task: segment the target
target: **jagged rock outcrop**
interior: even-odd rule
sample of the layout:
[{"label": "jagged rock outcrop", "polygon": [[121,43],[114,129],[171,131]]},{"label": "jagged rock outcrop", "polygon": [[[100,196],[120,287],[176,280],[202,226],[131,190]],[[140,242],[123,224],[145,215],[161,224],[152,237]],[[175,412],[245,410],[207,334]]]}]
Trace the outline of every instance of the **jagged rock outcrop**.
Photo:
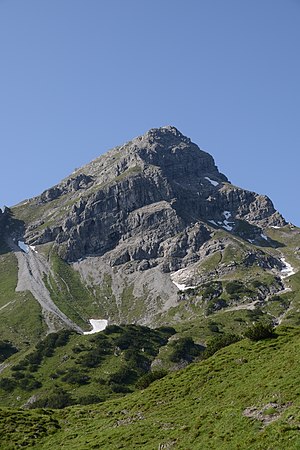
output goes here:
[{"label": "jagged rock outcrop", "polygon": [[80,189],[84,189],[88,187],[93,181],[92,177],[88,176],[84,174],[80,174],[74,178],[70,178],[63,182],[59,185],[51,188],[43,192],[39,198],[41,203],[41,204],[49,202],[56,199],[65,194],[71,192],[75,192]]}]

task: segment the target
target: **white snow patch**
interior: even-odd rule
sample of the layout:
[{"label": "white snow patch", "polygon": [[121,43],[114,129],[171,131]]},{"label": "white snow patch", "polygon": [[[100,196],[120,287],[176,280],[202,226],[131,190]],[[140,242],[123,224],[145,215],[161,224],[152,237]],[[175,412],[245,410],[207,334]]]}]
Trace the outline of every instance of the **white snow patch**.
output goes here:
[{"label": "white snow patch", "polygon": [[18,245],[21,250],[26,253],[29,253],[29,246],[27,244],[26,245],[24,241],[18,241]]},{"label": "white snow patch", "polygon": [[208,177],[203,177],[210,182],[213,186],[216,186],[220,183],[216,181],[211,179]]},{"label": "white snow patch", "polygon": [[228,220],[231,216],[232,215],[230,211],[225,211],[221,214],[224,215],[225,219],[222,226],[224,228],[228,231],[232,231],[234,223],[233,221],[228,221]]},{"label": "white snow patch", "polygon": [[262,238],[267,241],[268,241],[268,237],[263,233],[260,234],[261,238]]},{"label": "white snow patch", "polygon": [[29,249],[36,253],[38,253],[35,246],[29,245]]},{"label": "white snow patch", "polygon": [[218,223],[217,223],[213,220],[209,220],[207,221],[215,225],[216,226],[220,225],[221,226],[227,230],[228,231],[232,231],[234,223],[235,222],[229,222],[228,220],[224,220],[223,222],[218,221]]},{"label": "white snow patch", "polygon": [[233,228],[234,227],[228,224],[233,222],[229,222],[225,220],[224,223],[224,225],[222,227],[228,231],[232,231]]},{"label": "white snow patch", "polygon": [[96,333],[102,331],[107,327],[108,321],[104,319],[99,320],[93,319],[89,319],[89,321],[92,327],[92,330],[90,331],[82,333],[85,335],[88,335]]},{"label": "white snow patch", "polygon": [[195,286],[187,286],[184,284],[180,284],[173,281],[172,281],[173,283],[179,290],[184,291],[189,289],[193,289],[197,287]]},{"label": "white snow patch", "polygon": [[183,268],[171,274],[171,280],[173,283],[179,290],[184,291],[188,289],[193,289],[197,287],[195,286],[190,286],[185,283],[189,281],[191,277],[191,274],[189,269],[185,268]]},{"label": "white snow patch", "polygon": [[3,214],[5,211],[6,207],[5,206],[1,206],[0,208]]},{"label": "white snow patch", "polygon": [[185,284],[181,284],[177,283],[174,281],[172,281],[175,286],[180,290],[184,290],[186,285]]},{"label": "white snow patch", "polygon": [[271,226],[271,228],[278,229],[282,228],[283,227],[277,226]]},{"label": "white snow patch", "polygon": [[290,263],[289,264],[283,256],[281,259],[281,260],[285,266],[286,267],[281,270],[281,278],[285,278],[290,276],[296,273],[295,269],[294,269]]},{"label": "white snow patch", "polygon": [[226,220],[228,220],[231,216],[232,215],[230,211],[224,211],[222,214],[224,215]]},{"label": "white snow patch", "polygon": [[250,239],[247,240],[252,244],[255,242],[254,240]]}]

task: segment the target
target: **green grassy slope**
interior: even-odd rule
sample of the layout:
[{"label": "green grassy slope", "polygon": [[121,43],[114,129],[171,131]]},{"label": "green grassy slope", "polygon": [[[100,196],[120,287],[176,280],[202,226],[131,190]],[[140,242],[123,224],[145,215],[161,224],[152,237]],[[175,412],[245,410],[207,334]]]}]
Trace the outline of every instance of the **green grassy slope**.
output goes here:
[{"label": "green grassy slope", "polygon": [[29,448],[43,450],[58,448],[77,450],[98,449],[163,449],[244,449],[277,450],[288,449],[295,450],[300,448],[300,402],[299,395],[300,373],[299,369],[300,363],[299,347],[300,343],[300,329],[280,327],[277,338],[256,342],[243,340],[219,351],[212,357],[202,362],[193,364],[181,371],[176,372],[154,383],[148,388],[125,397],[86,407],[72,407],[57,411],[46,410],[24,411],[3,410],[0,416],[1,424],[1,449]]},{"label": "green grassy slope", "polygon": [[42,318],[42,312],[40,306],[30,292],[14,292],[17,285],[18,270],[16,257],[10,252],[0,243],[0,246],[3,250],[0,256],[0,271],[1,275],[0,280],[0,333],[1,339],[6,339],[12,342],[19,348],[25,348],[29,345],[35,344],[46,332],[46,326]]}]

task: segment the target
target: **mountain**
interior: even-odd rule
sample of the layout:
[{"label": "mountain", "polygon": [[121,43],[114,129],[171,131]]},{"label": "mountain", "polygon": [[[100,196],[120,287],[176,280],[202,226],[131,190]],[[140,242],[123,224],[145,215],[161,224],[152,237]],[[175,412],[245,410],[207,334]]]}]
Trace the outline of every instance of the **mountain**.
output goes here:
[{"label": "mountain", "polygon": [[[145,135],[109,151],[38,196],[0,212],[0,416],[2,431],[0,448],[55,448],[64,441],[66,448],[97,448],[100,430],[103,448],[222,448],[251,448],[276,447],[279,432],[286,431],[279,448],[299,448],[297,413],[298,402],[295,391],[296,352],[300,321],[300,229],[285,221],[268,197],[235,186],[218,170],[213,158],[172,126],[149,130]],[[45,408],[28,412],[2,408]],[[86,431],[86,424],[91,418],[96,432]],[[285,381],[286,361],[292,366],[291,374]],[[252,333],[258,342],[251,343],[244,338]],[[164,420],[170,406],[174,419]],[[247,429],[247,437],[242,442],[241,430]],[[47,408],[67,408],[54,412]],[[157,423],[160,431],[153,433]]]},{"label": "mountain", "polygon": [[[88,330],[90,318],[106,320],[110,323],[134,323],[155,326],[198,318],[208,309],[217,310],[223,306],[234,307],[238,303],[249,303],[249,293],[253,304],[262,301],[269,295],[284,291],[282,276],[287,269],[280,232],[289,226],[268,197],[236,187],[218,170],[212,157],[173,127],[168,126],[149,131],[144,135],[110,151],[74,172],[60,183],[32,199],[25,201],[0,215],[0,225],[6,246],[12,250],[18,261],[17,291],[35,298],[41,305],[43,320],[39,328],[54,331],[66,326],[78,330]],[[238,299],[226,291],[226,283],[237,278],[245,284],[240,286]],[[216,288],[212,294],[206,294],[207,283],[213,283]],[[255,273],[257,287],[251,286],[250,273]],[[194,311],[186,312],[192,302]]]}]

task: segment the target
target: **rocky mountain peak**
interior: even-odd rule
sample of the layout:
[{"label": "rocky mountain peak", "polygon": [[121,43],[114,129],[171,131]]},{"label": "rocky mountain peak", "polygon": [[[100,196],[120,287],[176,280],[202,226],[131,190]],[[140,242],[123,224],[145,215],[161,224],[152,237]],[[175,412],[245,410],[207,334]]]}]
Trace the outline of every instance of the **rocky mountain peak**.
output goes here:
[{"label": "rocky mountain peak", "polygon": [[166,127],[156,128],[150,130],[142,136],[136,138],[132,141],[124,146],[129,154],[135,154],[137,158],[145,164],[149,165],[153,165],[161,168],[167,176],[183,178],[184,176],[191,177],[197,177],[210,174],[214,174],[222,179],[222,181],[228,181],[224,175],[220,174],[211,155],[203,151],[187,137],[185,136],[173,126],[164,126]]},{"label": "rocky mountain peak", "polygon": [[250,240],[261,233],[260,228],[273,225],[279,226],[285,223],[281,215],[276,211],[270,199],[234,186],[228,180],[226,176],[219,172],[212,156],[198,147],[173,126],[155,128],[125,144],[111,150],[75,172],[60,183],[29,202],[26,207],[28,211],[34,211],[35,221],[31,213],[26,233],[26,240],[35,245],[51,242],[57,244],[61,255],[70,262],[88,255],[104,255],[113,250],[112,260],[121,264],[131,259],[138,260],[145,259],[157,264],[158,258],[165,258],[173,244],[162,243],[182,232],[186,237],[180,240],[181,250],[176,249],[176,263],[172,262],[168,267],[181,267],[182,263],[178,258],[184,258],[188,255],[193,259],[188,242],[195,240],[197,249],[211,235],[211,227],[218,227],[232,233],[239,228],[240,221],[245,221],[252,226]]},{"label": "rocky mountain peak", "polygon": [[180,142],[184,142],[188,144],[191,142],[190,138],[183,135],[176,127],[169,125],[158,128],[152,128],[142,136],[136,139],[142,141],[150,143],[157,142],[161,142],[164,146],[172,144],[179,144]]}]

